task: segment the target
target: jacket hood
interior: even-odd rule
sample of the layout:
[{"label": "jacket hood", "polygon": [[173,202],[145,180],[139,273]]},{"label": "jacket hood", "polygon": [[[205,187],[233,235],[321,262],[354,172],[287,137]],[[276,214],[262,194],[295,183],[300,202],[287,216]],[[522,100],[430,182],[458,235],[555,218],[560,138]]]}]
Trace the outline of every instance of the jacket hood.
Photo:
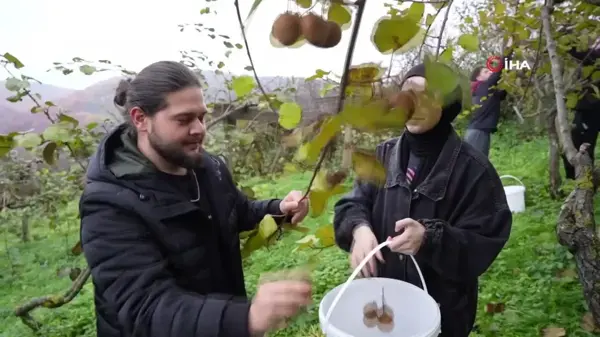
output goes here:
[{"label": "jacket hood", "polygon": [[89,162],[87,173],[87,178],[91,181],[114,181],[119,178],[138,176],[149,173],[154,173],[158,171],[152,163],[141,153],[137,147],[137,142],[134,135],[128,131],[127,123],[123,123],[110,132],[102,139],[96,152]]}]

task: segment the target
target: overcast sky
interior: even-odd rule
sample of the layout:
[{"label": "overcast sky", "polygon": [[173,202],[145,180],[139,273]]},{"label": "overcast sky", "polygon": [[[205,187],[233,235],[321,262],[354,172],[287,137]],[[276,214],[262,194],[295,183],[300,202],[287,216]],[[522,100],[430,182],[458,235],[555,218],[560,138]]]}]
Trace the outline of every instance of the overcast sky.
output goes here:
[{"label": "overcast sky", "polygon": [[[180,60],[179,50],[197,49],[206,53],[215,60],[224,60],[227,65],[225,69],[240,74],[248,63],[245,51],[239,50],[233,53],[228,62],[223,55],[225,51],[221,42],[212,40],[205,35],[192,31],[179,33],[178,24],[199,22],[215,28],[218,33],[229,35],[238,42],[242,42],[233,0],[220,0],[209,3],[218,14],[200,15],[200,11],[208,3],[198,0],[172,0],[168,1],[124,0],[85,1],[75,0],[20,0],[4,3],[0,12],[0,53],[9,52],[17,57],[25,64],[24,73],[34,77],[45,83],[79,89],[116,75],[108,73],[86,76],[76,72],[67,77],[56,71],[46,72],[54,62],[64,62],[76,57],[93,60],[108,59],[129,69],[136,71],[153,62],[161,60]],[[345,31],[342,41],[337,47],[330,49],[320,49],[307,45],[297,49],[278,49],[271,46],[269,38],[272,23],[278,15],[287,9],[287,1],[275,0],[264,0],[250,23],[247,35],[258,75],[309,76],[318,68],[339,73],[343,66],[350,30]],[[382,0],[370,0],[367,6],[359,37],[359,43],[354,56],[354,64],[366,62],[387,62],[388,58],[379,54],[370,41],[373,24],[386,12]],[[239,0],[244,19],[254,0]],[[0,70],[0,75],[3,80],[7,75]]]}]

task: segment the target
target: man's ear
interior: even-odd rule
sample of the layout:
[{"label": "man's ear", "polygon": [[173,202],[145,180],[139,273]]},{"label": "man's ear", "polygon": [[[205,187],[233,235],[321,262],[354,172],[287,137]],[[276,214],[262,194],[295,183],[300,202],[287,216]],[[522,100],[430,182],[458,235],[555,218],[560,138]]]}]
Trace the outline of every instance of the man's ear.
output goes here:
[{"label": "man's ear", "polygon": [[147,125],[148,119],[142,109],[136,106],[136,107],[131,108],[129,114],[132,122],[138,131],[147,131]]}]

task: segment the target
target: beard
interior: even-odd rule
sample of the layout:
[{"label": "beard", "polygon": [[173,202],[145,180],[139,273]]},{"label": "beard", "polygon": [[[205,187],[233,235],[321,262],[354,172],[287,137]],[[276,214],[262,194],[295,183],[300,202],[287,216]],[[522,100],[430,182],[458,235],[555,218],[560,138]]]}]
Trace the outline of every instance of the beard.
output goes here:
[{"label": "beard", "polygon": [[168,162],[176,166],[191,169],[198,168],[202,163],[203,150],[201,147],[200,151],[193,153],[187,153],[184,148],[184,145],[178,142],[170,142],[166,141],[153,132],[154,133],[149,134],[149,142],[155,151]]}]

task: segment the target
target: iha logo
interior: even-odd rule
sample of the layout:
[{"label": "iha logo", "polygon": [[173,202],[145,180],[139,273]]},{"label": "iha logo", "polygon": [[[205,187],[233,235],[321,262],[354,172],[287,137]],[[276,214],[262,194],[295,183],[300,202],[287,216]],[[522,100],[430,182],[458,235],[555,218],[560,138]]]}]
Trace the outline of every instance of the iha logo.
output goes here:
[{"label": "iha logo", "polygon": [[526,60],[524,61],[514,60],[510,60],[506,58],[502,59],[501,57],[497,56],[492,56],[487,59],[486,66],[490,71],[495,73],[503,70],[505,65],[507,65],[506,70],[519,70],[526,69],[531,70],[531,68]]}]

